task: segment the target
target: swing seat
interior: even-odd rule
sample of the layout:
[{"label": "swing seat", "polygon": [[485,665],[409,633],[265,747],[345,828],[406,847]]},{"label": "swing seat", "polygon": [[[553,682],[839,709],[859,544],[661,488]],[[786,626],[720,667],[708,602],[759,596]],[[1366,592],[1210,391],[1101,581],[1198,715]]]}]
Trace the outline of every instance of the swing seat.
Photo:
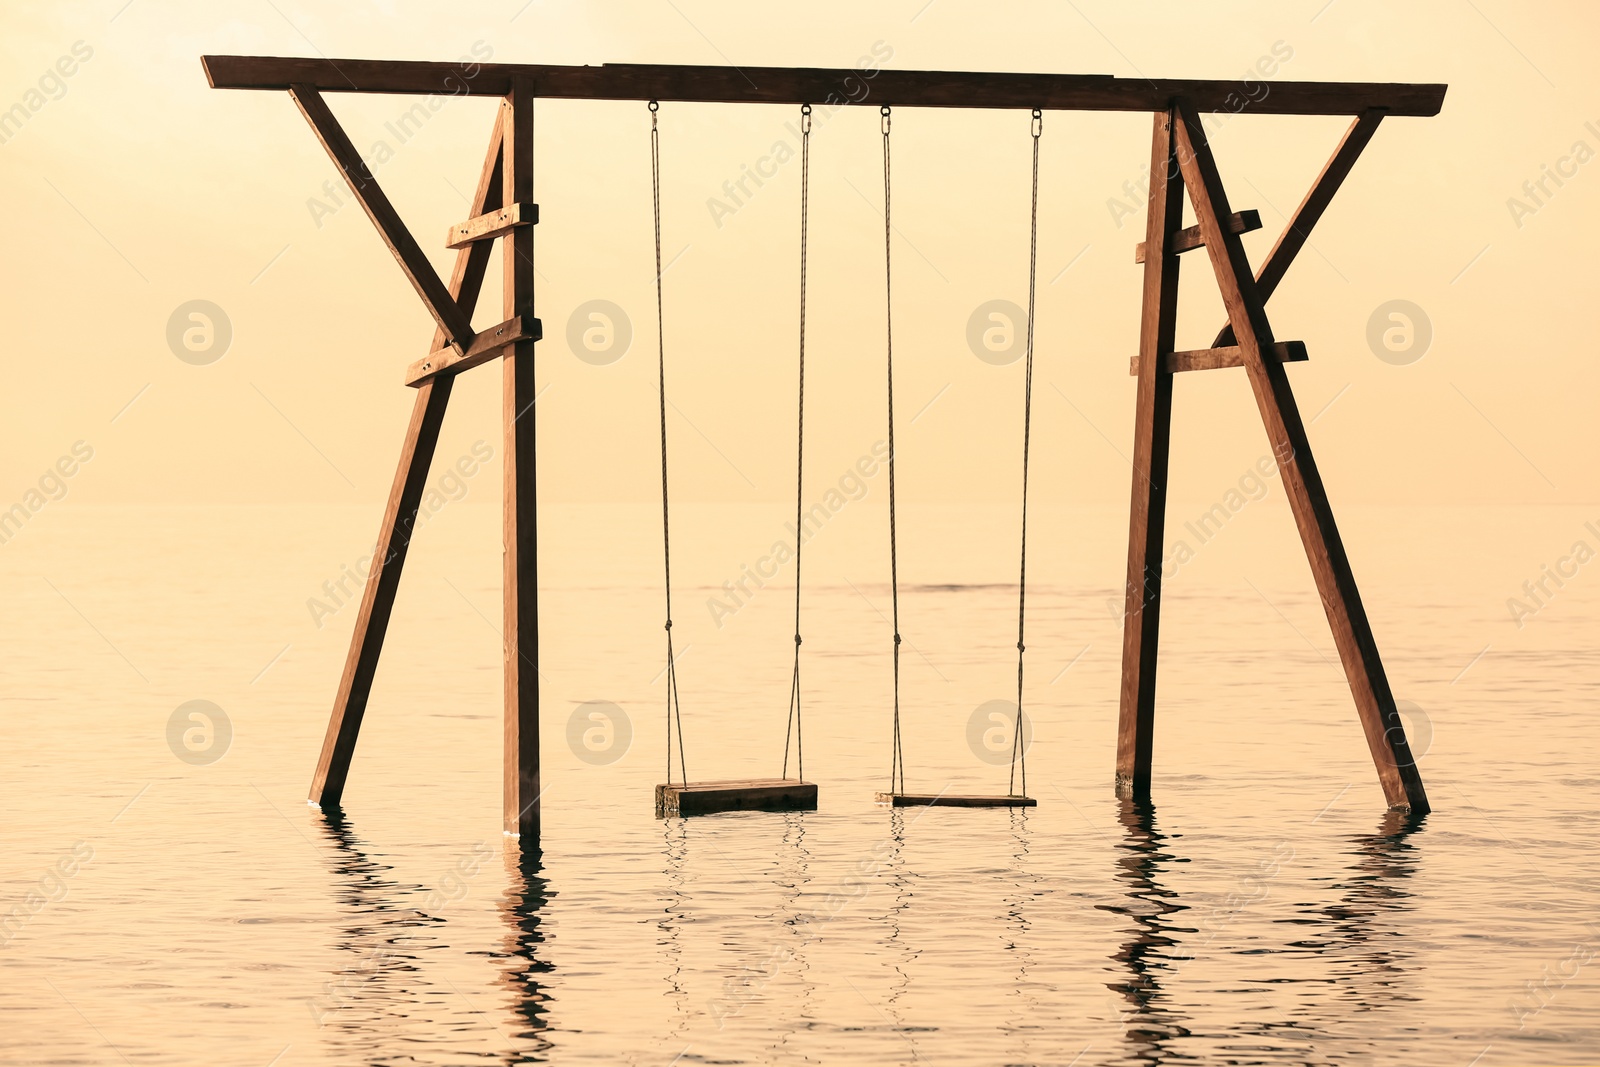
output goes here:
[{"label": "swing seat", "polygon": [[768,778],[687,783],[657,784],[655,791],[656,818],[678,817],[736,811],[813,811],[817,809],[817,784],[798,779],[772,779]]},{"label": "swing seat", "polygon": [[888,804],[894,807],[929,806],[941,806],[975,808],[1005,808],[1037,806],[1037,800],[1031,797],[1016,795],[977,795],[877,792],[875,798],[877,803]]}]

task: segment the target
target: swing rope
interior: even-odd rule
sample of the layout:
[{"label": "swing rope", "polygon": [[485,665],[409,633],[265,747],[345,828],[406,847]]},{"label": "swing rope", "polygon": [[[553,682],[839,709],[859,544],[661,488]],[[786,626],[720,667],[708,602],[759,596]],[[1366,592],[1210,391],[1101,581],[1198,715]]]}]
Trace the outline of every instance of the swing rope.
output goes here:
[{"label": "swing rope", "polygon": [[672,746],[674,723],[677,731],[680,781],[687,786],[681,717],[672,635],[670,544],[670,525],[668,473],[667,406],[665,386],[664,313],[662,269],[662,220],[660,186],[660,163],[658,119],[659,103],[652,99],[647,105],[652,119],[650,136],[654,225],[656,303],[658,324],[658,386],[660,402],[660,420],[665,608],[667,698],[666,707],[667,781],[672,781]]},{"label": "swing rope", "polygon": [[889,547],[891,570],[891,587],[893,638],[893,724],[890,793],[903,792],[905,785],[900,717],[900,649],[902,642],[899,625],[897,551],[893,371],[892,293],[891,154],[890,142],[891,112],[887,105],[880,108],[883,155],[885,242],[887,410]]},{"label": "swing rope", "polygon": [[[1008,794],[1026,796],[1026,775],[1023,703],[1024,678],[1028,474],[1031,430],[1031,403],[1034,359],[1040,139],[1042,132],[1042,111],[1036,108],[1032,112],[1031,126],[1032,148],[1032,182],[1030,224],[1029,281],[1026,331],[1021,510],[1018,625],[1017,714],[1013,737],[1011,772]],[[1020,770],[1020,795],[1015,789]]]},{"label": "swing rope", "polygon": [[803,512],[804,405],[809,186],[809,138],[811,130],[811,105],[804,104],[801,109],[800,232],[797,448],[795,579],[794,656],[789,717],[786,734],[782,777],[787,780],[791,735],[795,746],[798,779],[803,780],[803,738],[801,728],[801,682],[800,678],[801,630],[801,567],[804,539],[800,534]]}]

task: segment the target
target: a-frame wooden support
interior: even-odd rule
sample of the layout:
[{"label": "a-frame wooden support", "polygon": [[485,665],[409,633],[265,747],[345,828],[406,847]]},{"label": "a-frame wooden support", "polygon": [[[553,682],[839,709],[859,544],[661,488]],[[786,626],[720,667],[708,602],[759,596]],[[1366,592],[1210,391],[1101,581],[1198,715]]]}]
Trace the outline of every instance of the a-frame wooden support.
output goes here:
[{"label": "a-frame wooden support", "polygon": [[[505,613],[503,633],[505,672],[504,828],[537,844],[539,825],[537,606],[534,541],[534,344],[541,332],[533,313],[532,204],[532,92],[526,79],[516,79],[498,111],[468,220],[452,229],[449,245],[458,249],[450,284],[445,287],[315,88],[297,84],[289,91],[438,324],[426,357],[410,366],[405,379],[418,390],[347,657],[310,792],[310,801],[326,808],[339,805],[388,625],[414,525],[455,374],[503,355]],[[475,334],[470,322],[485,276],[494,239],[504,238],[503,323]]]},{"label": "a-frame wooden support", "polygon": [[[1162,557],[1171,424],[1172,374],[1178,370],[1242,365],[1249,379],[1338,649],[1389,807],[1423,815],[1429,806],[1284,367],[1285,359],[1304,358],[1304,351],[1276,342],[1264,306],[1383,116],[1376,109],[1359,115],[1257,274],[1252,274],[1239,234],[1243,231],[1230,207],[1199,114],[1181,98],[1155,117],[1143,260],[1145,268],[1138,379],[1116,779],[1119,795],[1148,798],[1152,761]],[[1179,252],[1205,246],[1230,319],[1211,351],[1174,353]],[[1195,210],[1197,235],[1179,230],[1185,189]]]}]

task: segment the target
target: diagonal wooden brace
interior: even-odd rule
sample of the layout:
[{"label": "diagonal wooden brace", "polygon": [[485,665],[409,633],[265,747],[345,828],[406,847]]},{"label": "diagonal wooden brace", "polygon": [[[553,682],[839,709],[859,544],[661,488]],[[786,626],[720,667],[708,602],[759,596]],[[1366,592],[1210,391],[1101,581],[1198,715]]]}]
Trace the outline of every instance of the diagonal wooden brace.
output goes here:
[{"label": "diagonal wooden brace", "polygon": [[[1378,127],[1385,114],[1382,108],[1366,110],[1356,118],[1296,210],[1255,276],[1256,290],[1262,303],[1270,298],[1291,264],[1307,242],[1312,231]],[[1234,342],[1233,328],[1230,323],[1219,330],[1213,347],[1231,346]]]},{"label": "diagonal wooden brace", "polygon": [[1429,806],[1359,593],[1283,364],[1265,353],[1275,342],[1262,295],[1238,236],[1220,221],[1230,214],[1227,197],[1199,116],[1190,106],[1180,100],[1175,128],[1178,162],[1268,436],[1353,695],[1376,769],[1390,807],[1422,815]]},{"label": "diagonal wooden brace", "polygon": [[318,91],[309,85],[297,84],[290,88],[290,94],[347,182],[352,192],[376,227],[442,332],[446,343],[463,352],[471,345],[474,333],[469,316],[447,289],[388,199]]},{"label": "diagonal wooden brace", "polygon": [[[454,379],[446,375],[420,383],[368,573],[368,577],[309,796],[312,803],[328,808],[339,806],[370,694],[416,518]],[[490,246],[484,242],[459,251],[449,289],[453,303],[468,311],[475,306],[489,262]],[[498,114],[474,200],[474,212],[499,201],[501,194],[502,125]],[[439,327],[430,347],[436,349],[444,343],[444,330]]]}]

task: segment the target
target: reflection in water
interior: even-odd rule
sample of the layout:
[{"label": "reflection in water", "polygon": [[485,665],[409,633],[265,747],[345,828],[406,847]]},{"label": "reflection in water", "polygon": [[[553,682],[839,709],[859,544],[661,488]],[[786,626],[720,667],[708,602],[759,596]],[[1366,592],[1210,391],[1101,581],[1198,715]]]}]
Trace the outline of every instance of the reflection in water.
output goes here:
[{"label": "reflection in water", "polygon": [[505,1063],[547,1062],[546,1052],[552,1047],[547,1035],[549,994],[541,985],[542,977],[550,972],[551,964],[540,956],[539,949],[546,939],[542,926],[542,914],[552,894],[544,877],[542,859],[537,849],[522,849],[519,839],[507,837],[503,849],[508,881],[502,900],[502,914],[507,927],[504,981],[513,993],[511,1038],[522,1046],[508,1052]]},{"label": "reflection in water", "polygon": [[[1176,925],[1177,913],[1190,910],[1160,881],[1169,864],[1186,861],[1167,850],[1168,837],[1157,830],[1154,808],[1147,803],[1123,802],[1119,815],[1125,831],[1117,877],[1126,887],[1126,903],[1106,909],[1133,919],[1132,936],[1114,955],[1125,974],[1107,985],[1126,1002],[1122,1017],[1127,1055],[1133,1062],[1154,1063],[1205,1058],[1208,1052],[1236,1053],[1242,1046],[1264,1053],[1304,1055],[1317,1048],[1349,1043],[1351,1020],[1358,1020],[1374,1053],[1384,1040],[1383,1028],[1366,1013],[1389,1011],[1418,999],[1401,984],[1412,952],[1405,943],[1405,914],[1413,909],[1404,883],[1415,873],[1417,854],[1412,838],[1423,821],[1391,812],[1374,833],[1354,836],[1346,855],[1355,857],[1331,886],[1328,900],[1298,906],[1295,916],[1273,920],[1304,927],[1298,940],[1284,944],[1251,944],[1232,953],[1249,959],[1244,989],[1303,987],[1286,1009],[1263,1008],[1258,1017],[1229,1019],[1230,1043],[1219,1050],[1202,1034],[1190,1041],[1189,1015],[1210,1003],[1196,1002],[1189,1013],[1179,1011],[1173,1002],[1177,974],[1216,934],[1210,919],[1200,921],[1204,930]],[[1214,915],[1223,924],[1268,893],[1249,875],[1240,886],[1258,885],[1253,893],[1231,894]],[[1285,976],[1268,971],[1269,960],[1286,952],[1313,961]],[[1295,854],[1287,841],[1270,850],[1279,860]],[[1277,875],[1275,858],[1258,865],[1268,879]],[[1183,952],[1178,935],[1195,935],[1190,953]],[[1215,990],[1195,988],[1194,995],[1209,998]],[[1248,1045],[1236,1044],[1238,1035],[1248,1035]]]},{"label": "reflection in water", "polygon": [[362,1061],[375,1064],[393,1061],[396,1032],[428,1033],[432,1028],[426,1005],[441,999],[422,973],[418,951],[442,945],[422,932],[441,922],[408,905],[424,887],[396,882],[386,877],[391,868],[371,860],[346,819],[335,809],[322,812],[321,830],[334,847],[332,870],[336,878],[335,893],[350,915],[335,948],[348,956],[347,962],[330,975],[320,995],[309,999],[311,1011],[332,1042],[348,1049]]},{"label": "reflection in water", "polygon": [[1025,905],[1043,892],[1041,878],[1029,870],[1029,808],[1009,809],[1014,845],[1012,870],[1015,880],[1014,888],[1006,897],[1006,917],[1010,924],[1009,936],[1004,936],[1004,948],[1013,955],[1016,966],[1016,979],[1012,990],[1014,1011],[1007,1029],[1017,1040],[1015,1062],[1034,1063],[1031,1039],[1038,1028],[1042,1005],[1029,975],[1033,964],[1032,939],[1029,935],[1031,923],[1026,914]]},{"label": "reflection in water", "polygon": [[[450,1050],[452,1032],[483,1026],[465,995],[446,976],[442,988],[429,978],[422,952],[449,947],[434,933],[447,921],[440,914],[467,896],[469,879],[477,877],[481,863],[494,852],[480,842],[432,887],[388,879],[390,868],[369,858],[364,845],[340,810],[328,808],[321,813],[321,831],[333,846],[335,893],[351,915],[336,946],[350,961],[331,975],[321,996],[311,999],[312,1011],[331,1042],[347,1050],[354,1061],[373,1064],[418,1062],[431,1042],[440,1042],[440,1051]],[[550,965],[538,958],[537,949],[544,939],[540,914],[550,894],[536,853],[525,855],[513,840],[504,850],[509,883],[501,905],[507,927],[504,980],[514,992],[513,1027],[499,1032],[510,1047],[507,1063],[543,1062],[550,1043],[544,1036],[548,997],[539,984]],[[472,1021],[446,1017],[459,996]]]},{"label": "reflection in water", "polygon": [[684,910],[687,902],[685,865],[687,852],[687,820],[683,818],[663,819],[663,855],[665,859],[665,873],[670,897],[657,923],[659,934],[657,943],[663,950],[665,966],[664,981],[671,987],[666,994],[671,1000],[677,1014],[671,1030],[672,1036],[681,1036],[689,1027],[688,992],[683,983],[683,950],[680,927],[684,921]]},{"label": "reflection in water", "polygon": [[1188,1035],[1184,1016],[1173,1009],[1161,988],[1162,978],[1176,972],[1176,934],[1196,932],[1173,924],[1171,918],[1188,907],[1176,902],[1177,894],[1165,888],[1158,879],[1167,864],[1184,861],[1162,848],[1168,838],[1156,829],[1154,807],[1148,801],[1121,801],[1118,817],[1125,829],[1117,878],[1126,885],[1127,904],[1100,906],[1133,919],[1132,937],[1113,956],[1127,973],[1107,986],[1123,999],[1122,1023],[1129,1054],[1137,1061],[1158,1063],[1174,1054],[1171,1043]]},{"label": "reflection in water", "polygon": [[[664,868],[667,896],[656,925],[666,983],[675,1014],[662,1057],[677,1063],[698,1040],[689,1033],[695,1025],[719,1034],[733,1022],[775,1007],[761,1027],[770,1059],[809,1056],[795,1047],[793,1039],[816,1025],[811,1006],[816,987],[806,951],[832,916],[801,910],[801,901],[811,893],[811,854],[805,845],[806,818],[803,812],[782,813],[782,836],[772,857],[772,876],[777,892],[763,895],[774,903],[772,911],[752,917],[763,922],[766,938],[758,942],[760,951],[739,957],[735,966],[710,984],[715,990],[701,1003],[691,998],[685,952],[700,947],[691,939],[694,925],[689,887],[693,879],[689,843],[691,820],[680,818],[664,820]],[[732,816],[701,821],[694,827],[707,849],[725,863],[729,857],[717,848],[719,833],[747,833],[756,823],[748,818]],[[798,990],[779,992],[778,986],[796,982]]]},{"label": "reflection in water", "polygon": [[906,825],[904,809],[892,808],[890,814],[889,852],[880,865],[887,874],[894,896],[884,918],[890,932],[883,942],[896,958],[893,966],[898,977],[886,1000],[883,1013],[893,1031],[905,1041],[908,1062],[918,1061],[916,1036],[923,1028],[906,1025],[903,1010],[899,1003],[911,985],[910,968],[920,953],[904,936],[902,921],[914,895],[903,855]]},{"label": "reflection in water", "polygon": [[792,1047],[792,1038],[813,1026],[811,1010],[815,984],[811,977],[806,948],[816,933],[814,925],[798,912],[799,901],[810,885],[809,871],[811,856],[804,843],[806,829],[804,812],[784,813],[784,832],[779,855],[778,883],[783,895],[784,927],[793,946],[787,954],[786,967],[792,971],[799,985],[798,999],[778,1013],[783,1025],[774,1030],[774,1040],[769,1049],[775,1061],[780,1050],[787,1049],[810,1060],[803,1051]]},{"label": "reflection in water", "polygon": [[1302,906],[1300,917],[1279,920],[1305,926],[1304,936],[1284,947],[1325,960],[1315,981],[1328,982],[1340,993],[1339,1003],[1313,1003],[1310,1008],[1317,1018],[1305,1023],[1324,1033],[1331,1027],[1347,1029],[1352,1013],[1383,1011],[1417,1000],[1402,983],[1404,964],[1414,953],[1406,944],[1405,915],[1413,909],[1404,883],[1416,872],[1417,846],[1410,838],[1421,829],[1426,818],[1388,812],[1375,833],[1354,836],[1346,855],[1355,857],[1342,879],[1331,887],[1340,894],[1336,902]]}]

